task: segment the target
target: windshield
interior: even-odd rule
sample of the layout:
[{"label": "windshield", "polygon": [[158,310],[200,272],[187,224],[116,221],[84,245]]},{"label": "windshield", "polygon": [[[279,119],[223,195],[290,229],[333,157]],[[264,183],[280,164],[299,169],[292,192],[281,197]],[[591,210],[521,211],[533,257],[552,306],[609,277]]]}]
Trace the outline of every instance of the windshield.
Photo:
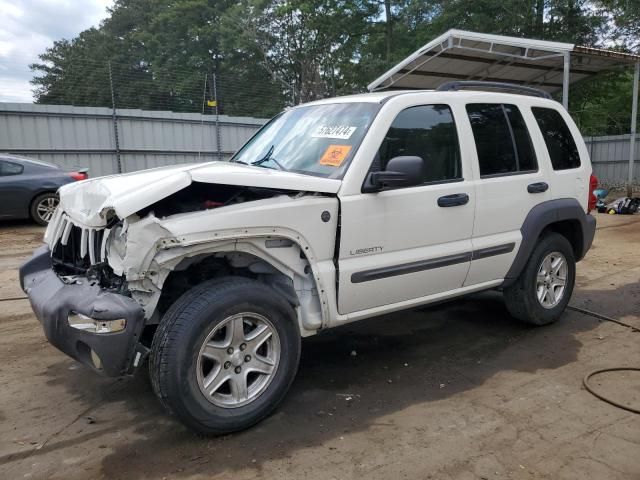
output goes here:
[{"label": "windshield", "polygon": [[231,160],[235,162],[330,178],[342,178],[349,164],[376,114],[379,106],[373,103],[336,103],[295,108],[281,113],[264,126]]}]

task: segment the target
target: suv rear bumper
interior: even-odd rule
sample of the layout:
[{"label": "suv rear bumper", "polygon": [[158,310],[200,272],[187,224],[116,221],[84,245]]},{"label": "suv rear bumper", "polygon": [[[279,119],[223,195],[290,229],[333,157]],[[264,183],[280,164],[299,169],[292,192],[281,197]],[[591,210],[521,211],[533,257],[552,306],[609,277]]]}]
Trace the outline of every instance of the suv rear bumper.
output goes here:
[{"label": "suv rear bumper", "polygon": [[581,260],[586,254],[592,245],[595,234],[596,228],[596,218],[590,214],[585,214],[585,221],[581,222],[583,243],[582,247],[582,251],[576,260]]},{"label": "suv rear bumper", "polygon": [[[138,342],[144,323],[144,311],[132,298],[105,291],[85,278],[74,283],[64,283],[51,268],[50,249],[45,245],[35,251],[33,256],[20,267],[20,284],[29,298],[33,311],[43,327],[46,337],[51,344],[73,358],[100,373],[109,376],[118,376],[133,372],[147,355],[148,349]],[[124,329],[109,333],[95,333],[72,327],[67,320],[71,313],[83,314],[93,320],[104,321],[122,319],[126,321]]]}]

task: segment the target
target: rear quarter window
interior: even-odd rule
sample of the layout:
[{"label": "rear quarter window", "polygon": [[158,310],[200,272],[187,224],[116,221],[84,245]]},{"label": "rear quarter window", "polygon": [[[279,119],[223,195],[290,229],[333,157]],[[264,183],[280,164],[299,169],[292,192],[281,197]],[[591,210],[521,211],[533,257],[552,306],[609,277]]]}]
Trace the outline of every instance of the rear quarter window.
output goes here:
[{"label": "rear quarter window", "polygon": [[467,114],[471,125],[477,152],[481,177],[487,177],[532,172],[537,170],[537,161],[527,127],[517,106],[509,104],[497,104],[475,103],[466,105]]},{"label": "rear quarter window", "polygon": [[4,160],[0,160],[0,176],[5,176],[18,175],[22,173],[25,167],[17,163],[11,162]]},{"label": "rear quarter window", "polygon": [[538,107],[532,107],[532,112],[540,129],[544,139],[551,161],[554,170],[563,170],[579,168],[581,164],[579,153],[574,139],[569,128],[559,112],[553,109]]}]

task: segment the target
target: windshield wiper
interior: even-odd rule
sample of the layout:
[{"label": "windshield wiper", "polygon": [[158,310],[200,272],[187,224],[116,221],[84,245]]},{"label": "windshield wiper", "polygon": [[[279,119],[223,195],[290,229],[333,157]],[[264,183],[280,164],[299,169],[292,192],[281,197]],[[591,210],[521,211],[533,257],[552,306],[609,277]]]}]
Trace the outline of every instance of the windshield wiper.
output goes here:
[{"label": "windshield wiper", "polygon": [[272,154],[274,150],[274,145],[271,145],[271,146],[265,155],[261,158],[251,163],[251,165],[258,166],[260,166],[265,163],[269,161],[273,161],[274,163],[280,170],[287,171],[285,167],[278,162],[273,156],[272,158]]}]

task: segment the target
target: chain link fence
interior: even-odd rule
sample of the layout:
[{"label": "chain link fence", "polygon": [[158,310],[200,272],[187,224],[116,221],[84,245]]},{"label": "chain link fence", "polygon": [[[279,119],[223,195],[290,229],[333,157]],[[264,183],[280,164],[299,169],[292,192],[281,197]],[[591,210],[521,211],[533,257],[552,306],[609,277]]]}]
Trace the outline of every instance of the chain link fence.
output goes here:
[{"label": "chain link fence", "polygon": [[258,76],[243,72],[241,68],[233,72],[216,73],[199,69],[174,69],[168,74],[154,74],[148,66],[137,66],[75,58],[65,69],[46,73],[56,78],[42,85],[34,82],[34,104],[20,103],[0,103],[0,151],[37,158],[64,166],[89,167],[92,176],[131,171],[165,165],[227,159],[271,117],[294,103],[295,89],[271,78],[267,72]]},{"label": "chain link fence", "polygon": [[294,103],[295,88],[271,77],[266,70],[263,75],[256,75],[255,71],[243,72],[242,68],[232,71],[218,72],[196,68],[190,69],[162,69],[160,73],[143,64],[134,66],[110,61],[96,61],[89,59],[76,59],[62,71],[51,72],[54,81],[40,71],[34,85],[35,102],[42,104],[85,106],[190,113],[268,118]]},{"label": "chain link fence", "polygon": [[[104,120],[110,116],[111,127],[109,147],[101,147],[114,167],[101,168],[97,171],[123,171],[173,162],[226,159],[267,119],[298,102],[300,95],[295,85],[289,85],[264,71],[236,66],[235,70],[221,69],[217,72],[195,66],[189,69],[154,69],[147,65],[132,65],[115,62],[76,58],[62,70],[37,72],[40,77],[52,76],[56,81],[34,82],[34,96],[39,105],[48,106],[101,107],[91,113],[101,117],[101,129],[105,128]],[[628,178],[629,154],[630,111],[612,112],[572,98],[571,113],[586,140],[596,173],[605,185],[624,186]],[[74,156],[70,153],[77,145],[59,145],[55,142],[41,145],[25,145],[29,141],[34,141],[42,135],[30,135],[28,140],[17,142],[13,139],[0,140],[0,151],[10,150],[65,164],[80,161],[80,153]],[[634,183],[640,185],[640,153],[637,147],[634,157],[635,162]],[[60,134],[68,142],[84,134],[69,123],[71,134]],[[88,151],[97,146],[82,145],[82,149]],[[45,156],[40,149],[49,149]]]}]

